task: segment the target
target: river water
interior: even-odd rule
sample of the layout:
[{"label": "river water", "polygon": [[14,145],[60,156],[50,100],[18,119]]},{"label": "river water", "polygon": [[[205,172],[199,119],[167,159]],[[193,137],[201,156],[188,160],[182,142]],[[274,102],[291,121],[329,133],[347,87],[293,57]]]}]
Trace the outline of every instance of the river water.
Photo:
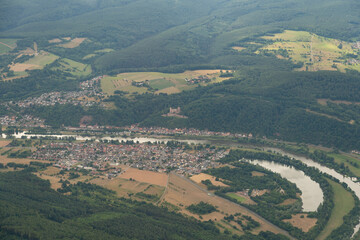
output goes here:
[{"label": "river water", "polygon": [[[344,176],[334,170],[324,166],[310,159],[285,152],[279,149],[273,148],[265,148],[265,150],[271,150],[282,154],[294,159],[299,160],[305,164],[310,167],[314,167],[319,170],[319,171],[327,174],[337,179],[341,182],[346,183],[350,189],[354,192],[356,196],[360,199],[360,184],[355,182],[351,180],[351,178]],[[359,231],[360,227],[360,220],[359,218],[359,223],[354,229],[354,235]]]},{"label": "river water", "polygon": [[307,212],[311,212],[316,211],[319,206],[323,201],[323,192],[318,183],[314,181],[308,176],[303,172],[294,168],[294,167],[272,162],[260,160],[251,160],[250,163],[259,165],[266,169],[279,174],[284,178],[293,183],[300,189],[302,193],[301,197],[303,204],[303,211]]},{"label": "river water", "polygon": [[[28,134],[25,132],[20,132],[17,134],[11,135],[14,137],[19,139],[26,135],[27,138],[34,137],[55,137],[59,139],[72,138],[79,141],[92,140],[98,141],[103,140],[108,140],[108,141],[112,140],[116,141],[117,140],[121,142],[122,141],[132,141],[141,143],[152,142],[150,143],[158,142],[162,142],[166,143],[169,141],[185,142],[189,144],[205,144],[209,143],[209,141],[203,140],[182,140],[167,138],[156,138],[138,137],[130,138],[132,137],[127,138],[121,137],[102,137],[102,138],[91,136],[93,137],[88,137],[77,135],[50,135],[32,134]],[[6,138],[6,134],[2,134],[2,138]]]}]

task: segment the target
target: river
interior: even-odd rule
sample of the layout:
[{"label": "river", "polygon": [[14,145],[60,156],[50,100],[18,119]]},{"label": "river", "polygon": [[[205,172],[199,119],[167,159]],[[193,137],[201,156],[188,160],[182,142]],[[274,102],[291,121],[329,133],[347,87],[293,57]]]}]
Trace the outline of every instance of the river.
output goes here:
[{"label": "river", "polygon": [[[325,173],[337,179],[341,182],[346,183],[350,189],[354,192],[356,196],[360,199],[360,187],[359,183],[357,183],[351,180],[351,178],[342,175],[334,170],[324,166],[308,158],[299,156],[282,151],[284,150],[273,148],[265,148],[265,150],[269,150],[274,151],[287,156],[294,159],[299,160],[305,164],[310,167],[313,167],[317,169],[321,172]],[[360,220],[359,218],[359,223],[354,229],[354,235],[359,231],[360,227]]]},{"label": "river", "polygon": [[301,197],[303,204],[303,211],[307,212],[311,212],[316,211],[319,206],[323,201],[323,192],[318,183],[314,181],[302,171],[298,170],[291,166],[288,166],[281,164],[273,162],[260,160],[252,160],[247,162],[249,162],[253,164],[257,164],[273,172],[280,174],[284,178],[293,183],[300,189],[302,193]]}]

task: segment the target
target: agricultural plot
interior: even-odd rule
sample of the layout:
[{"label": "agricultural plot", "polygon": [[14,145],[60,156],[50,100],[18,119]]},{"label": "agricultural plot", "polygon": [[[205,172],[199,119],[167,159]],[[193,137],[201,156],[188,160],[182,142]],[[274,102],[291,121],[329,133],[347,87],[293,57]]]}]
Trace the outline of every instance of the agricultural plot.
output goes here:
[{"label": "agricultural plot", "polygon": [[85,38],[77,38],[71,39],[71,40],[68,38],[64,38],[65,40],[69,40],[71,41],[69,42],[68,42],[61,44],[57,45],[60,47],[67,48],[75,48],[77,47],[87,39]]},{"label": "agricultural plot", "polygon": [[219,186],[226,187],[229,185],[224,184],[220,178],[218,181],[217,181],[215,177],[208,174],[203,173],[199,173],[201,174],[193,175],[190,179],[199,184],[201,184],[202,181],[208,180],[215,186]]},{"label": "agricultural plot", "polygon": [[[198,70],[196,71],[188,71],[176,74],[171,74],[156,72],[144,72],[122,73],[115,76],[106,76],[102,79],[101,84],[102,90],[109,95],[113,95],[116,90],[132,93],[154,92],[156,94],[164,93],[169,94],[178,93],[185,90],[189,90],[199,85],[206,85],[223,81],[230,78],[220,78],[220,70]],[[194,84],[189,83],[191,79],[199,79],[201,78],[208,79],[208,83],[204,81]]]},{"label": "agricultural plot", "polygon": [[56,68],[64,72],[70,73],[71,74],[75,76],[86,76],[90,75],[92,71],[91,66],[65,58],[64,59],[60,59],[59,64],[58,68],[57,66]]},{"label": "agricultural plot", "polygon": [[[251,231],[256,234],[262,231],[271,231],[275,233],[280,233],[284,234],[284,232],[280,232],[274,225],[269,224],[251,212],[246,208],[203,190],[200,190],[198,185],[190,180],[184,178],[174,174],[169,174],[169,183],[164,196],[162,203],[174,205],[181,212],[187,215],[192,216],[202,221],[213,220],[220,228],[229,230],[233,233],[240,234],[242,233],[240,225],[232,221],[230,222],[224,221],[224,217],[228,215],[239,213],[244,216],[249,216],[261,224],[259,226]],[[202,201],[208,203],[216,207],[217,211],[204,215],[200,219],[199,216],[188,211],[186,207],[192,204],[197,204]]]},{"label": "agricultural plot", "polygon": [[315,226],[317,222],[317,219],[315,218],[310,218],[309,219],[308,214],[301,213],[299,214],[294,214],[291,219],[287,219],[283,221],[286,222],[287,222],[296,227],[300,229],[304,232],[308,232],[311,228]]},{"label": "agricultural plot", "polygon": [[354,48],[352,43],[342,41],[335,39],[327,38],[319,36],[318,35],[303,31],[291,31],[287,30],[282,33],[276,34],[273,36],[265,36],[264,39],[272,41],[271,43],[261,48],[255,53],[273,52],[279,59],[288,59],[296,63],[304,63],[303,67],[297,70],[304,71],[335,70],[345,71],[345,69],[351,69],[360,71],[360,66],[359,49]]},{"label": "agricultural plot", "polygon": [[354,208],[355,204],[354,198],[352,197],[351,193],[345,190],[340,184],[335,182],[331,180],[328,180],[333,189],[334,193],[334,207],[331,214],[330,218],[327,224],[323,230],[317,238],[317,240],[321,240],[325,239],[330,235],[333,230],[337,228],[343,224],[343,217],[347,214]]},{"label": "agricultural plot", "polygon": [[11,39],[4,38],[0,39],[0,54],[2,54],[6,53],[10,51],[16,47],[16,43],[17,39]]},{"label": "agricultural plot", "polygon": [[50,53],[42,51],[37,55],[31,58],[25,62],[23,63],[18,63],[11,65],[10,64],[10,69],[15,72],[15,75],[18,72],[23,72],[27,70],[42,69],[48,64],[49,64],[53,62],[57,59],[59,58],[59,57]]}]

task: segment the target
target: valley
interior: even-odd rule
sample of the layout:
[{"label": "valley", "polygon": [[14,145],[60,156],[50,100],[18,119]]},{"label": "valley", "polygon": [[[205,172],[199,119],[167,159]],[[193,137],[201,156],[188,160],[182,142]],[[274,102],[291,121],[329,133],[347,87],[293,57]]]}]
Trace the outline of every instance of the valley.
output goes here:
[{"label": "valley", "polygon": [[4,1],[0,6],[0,239],[125,239],[284,240],[288,239],[315,240],[360,239],[360,14],[360,5],[354,0],[267,0],[196,0],[159,1],[155,0],[30,0]]}]

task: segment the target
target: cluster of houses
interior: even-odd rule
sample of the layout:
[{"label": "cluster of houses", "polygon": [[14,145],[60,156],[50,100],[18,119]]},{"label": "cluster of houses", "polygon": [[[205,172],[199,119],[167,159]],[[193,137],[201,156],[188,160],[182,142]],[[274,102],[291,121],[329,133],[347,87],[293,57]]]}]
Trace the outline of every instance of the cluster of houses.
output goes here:
[{"label": "cluster of houses", "polygon": [[202,147],[198,149],[190,149],[186,148],[182,145],[178,146],[170,146],[166,144],[156,143],[133,143],[135,142],[113,144],[94,142],[73,143],[61,142],[55,142],[39,147],[33,153],[32,157],[33,159],[54,161],[54,166],[64,169],[83,169],[91,171],[94,174],[115,174],[114,171],[118,165],[125,165],[145,170],[164,172],[172,170],[182,174],[195,174],[207,169],[218,166],[217,160],[221,159],[229,153],[229,150]]},{"label": "cluster of houses", "polygon": [[5,116],[0,117],[0,125],[4,126],[8,126],[27,127],[42,127],[42,128],[46,127],[44,120],[30,115],[12,116],[5,115]]},{"label": "cluster of houses", "polygon": [[101,104],[99,100],[104,97],[102,91],[101,93],[100,84],[101,76],[80,83],[80,91],[60,92],[55,92],[45,93],[38,97],[30,97],[26,99],[15,102],[11,101],[5,104],[10,106],[15,105],[24,108],[34,106],[52,106],[56,104],[69,104],[87,106],[92,106],[97,104]]},{"label": "cluster of houses", "polygon": [[360,49],[360,42],[357,42],[353,44],[352,47],[356,49]]},{"label": "cluster of houses", "polygon": [[140,133],[150,135],[174,135],[195,136],[222,136],[226,137],[247,138],[251,138],[253,137],[252,133],[239,133],[221,132],[217,132],[206,130],[202,130],[191,128],[177,128],[171,129],[160,127],[141,127],[137,125],[133,125],[122,128],[124,129],[131,133]]},{"label": "cluster of houses", "polygon": [[211,81],[211,80],[208,76],[204,75],[201,75],[195,78],[185,78],[186,83],[192,85],[192,84],[207,83]]}]

